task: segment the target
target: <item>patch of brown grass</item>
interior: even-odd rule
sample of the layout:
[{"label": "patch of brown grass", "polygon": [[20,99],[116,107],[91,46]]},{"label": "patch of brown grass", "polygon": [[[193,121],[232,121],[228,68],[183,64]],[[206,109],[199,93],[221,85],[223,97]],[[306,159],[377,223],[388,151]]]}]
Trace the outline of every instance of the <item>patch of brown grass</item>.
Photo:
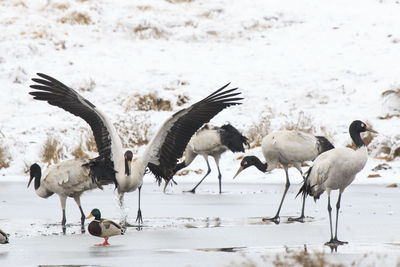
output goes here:
[{"label": "patch of brown grass", "polygon": [[283,127],[287,130],[295,130],[304,132],[309,133],[314,133],[315,131],[315,127],[313,126],[313,122],[311,117],[306,115],[305,114],[303,111],[301,111],[298,116],[297,122],[286,122],[285,126]]},{"label": "patch of brown grass", "polygon": [[63,10],[63,11],[68,9],[69,7],[69,5],[64,3],[54,3],[52,6],[57,9]]},{"label": "patch of brown grass", "polygon": [[84,84],[79,87],[79,90],[83,92],[89,92],[93,91],[96,85],[95,81],[92,79],[85,81]]},{"label": "patch of brown grass", "polygon": [[192,170],[187,169],[180,171],[175,174],[177,176],[183,176],[187,175],[191,172],[194,172],[196,174],[202,174],[203,172],[203,170],[202,169]]},{"label": "patch of brown grass", "polygon": [[249,144],[250,144],[250,148],[261,146],[261,142],[264,136],[265,137],[270,131],[270,118],[267,116],[263,116],[265,117],[261,117],[259,121],[257,121],[251,125],[247,132],[246,136],[247,136]]},{"label": "patch of brown grass", "polygon": [[0,145],[0,169],[4,168],[8,168],[10,165],[11,160],[11,156],[9,154],[8,148],[6,146]]},{"label": "patch of brown grass", "polygon": [[146,21],[137,25],[133,28],[133,32],[135,36],[139,37],[141,39],[148,39],[152,38],[157,39],[167,39],[168,35],[166,31],[160,28],[155,25],[150,24],[150,23]]},{"label": "patch of brown grass", "polygon": [[12,4],[16,7],[19,6],[25,8],[27,8],[27,5],[22,1],[17,1]]},{"label": "patch of brown grass", "polygon": [[150,137],[150,130],[151,124],[147,116],[141,117],[135,116],[131,117],[129,121],[125,120],[120,120],[119,123],[114,124],[118,132],[122,138],[121,139],[123,146],[137,151],[137,147],[148,144]]},{"label": "patch of brown grass", "polygon": [[92,21],[89,15],[84,13],[74,11],[70,13],[62,18],[61,17],[58,21],[64,24],[68,23],[73,25],[75,24],[88,25],[92,23]]},{"label": "patch of brown grass", "polygon": [[58,163],[62,156],[62,149],[60,145],[59,141],[50,135],[48,135],[45,144],[43,145],[41,157],[43,162],[47,163],[49,165],[53,163]]},{"label": "patch of brown grass", "polygon": [[136,94],[128,98],[128,99],[125,103],[125,110],[126,112],[131,110],[148,111],[152,110],[159,111],[172,111],[172,106],[170,101],[169,100],[165,100],[157,96],[158,95],[154,93],[151,93],[143,95]]},{"label": "patch of brown grass", "polygon": [[75,159],[88,159],[89,157],[90,156],[86,153],[84,151],[82,147],[82,141],[72,152],[71,154],[73,155]]},{"label": "patch of brown grass", "polygon": [[86,149],[91,152],[98,152],[97,145],[95,141],[95,139],[92,133],[89,133],[85,139],[85,141]]},{"label": "patch of brown grass", "polygon": [[288,252],[282,256],[277,254],[273,262],[272,262],[275,267],[293,267],[297,266],[310,267],[344,267],[344,264],[338,264],[329,262],[324,252],[320,252],[308,253],[305,249],[297,252]]},{"label": "patch of brown grass", "polygon": [[146,5],[141,5],[137,6],[137,9],[141,11],[148,11],[153,10],[152,6]]},{"label": "patch of brown grass", "polygon": [[190,101],[190,97],[186,95],[178,95],[176,103],[177,106],[181,106],[189,102]]},{"label": "patch of brown grass", "polygon": [[382,176],[379,174],[371,174],[366,177],[370,178],[379,178]]}]

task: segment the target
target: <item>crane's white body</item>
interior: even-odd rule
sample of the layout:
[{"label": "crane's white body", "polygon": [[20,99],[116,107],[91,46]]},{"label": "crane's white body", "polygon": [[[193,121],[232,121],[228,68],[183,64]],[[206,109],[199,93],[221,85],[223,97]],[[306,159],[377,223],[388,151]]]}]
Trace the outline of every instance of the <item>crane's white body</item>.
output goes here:
[{"label": "crane's white body", "polygon": [[221,144],[221,139],[217,128],[214,127],[209,129],[203,129],[199,130],[196,134],[192,136],[185,150],[185,164],[188,165],[195,159],[197,155],[203,156],[206,160],[209,155],[215,158],[215,162],[219,161],[221,154],[228,150],[228,149],[225,145]]},{"label": "crane's white body", "polygon": [[64,199],[62,202],[68,197],[77,198],[85,191],[97,188],[97,184],[93,183],[92,178],[89,177],[89,169],[81,166],[89,161],[88,160],[82,159],[75,159],[71,160],[67,160],[57,164],[51,165],[44,171],[39,188],[35,190],[37,195],[43,198],[47,198],[54,193],[59,195],[60,199]]},{"label": "crane's white body", "polygon": [[311,188],[312,195],[320,195],[326,190],[329,195],[331,190],[340,190],[341,194],[346,187],[352,183],[357,173],[363,169],[368,159],[368,155],[366,146],[363,146],[356,150],[346,147],[336,148],[326,152],[317,157],[312,167],[311,172],[307,178],[307,182]]},{"label": "crane's white body", "polygon": [[274,170],[279,162],[286,168],[289,164],[293,164],[301,173],[301,163],[314,160],[318,156],[319,152],[317,144],[317,138],[310,134],[293,130],[284,130],[271,133],[264,137],[261,144],[263,155],[268,165],[267,170],[268,171]]}]

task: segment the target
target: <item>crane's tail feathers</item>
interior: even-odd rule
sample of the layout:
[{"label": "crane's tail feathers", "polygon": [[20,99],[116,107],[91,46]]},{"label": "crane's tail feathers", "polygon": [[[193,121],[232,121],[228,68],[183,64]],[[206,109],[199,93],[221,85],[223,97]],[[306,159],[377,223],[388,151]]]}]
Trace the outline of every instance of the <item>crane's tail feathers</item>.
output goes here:
[{"label": "crane's tail feathers", "polygon": [[334,149],[334,147],[333,145],[326,137],[322,136],[316,136],[316,137],[318,140],[318,149],[320,154],[324,152],[329,150]]},{"label": "crane's tail feathers", "polygon": [[107,163],[107,160],[102,159],[101,157],[98,157],[91,160],[87,163],[83,164],[84,167],[88,167],[90,169],[89,174],[89,175],[92,179],[92,180],[99,188],[103,190],[103,186],[101,185],[105,185],[114,183],[116,189],[118,187],[118,183],[116,177],[116,172],[114,168],[112,167],[113,165],[111,162]]},{"label": "crane's tail feathers", "polygon": [[308,179],[312,169],[312,167],[310,167],[305,173],[303,177],[303,183],[296,196],[296,199],[298,195],[303,194],[304,196],[308,194],[311,196],[312,194],[311,188],[308,182]]},{"label": "crane's tail feathers", "polygon": [[222,144],[226,146],[233,152],[244,152],[244,148],[243,144],[249,146],[248,142],[248,138],[244,136],[234,127],[230,124],[229,123],[222,126],[221,127],[221,133],[220,131],[221,136],[221,140]]}]

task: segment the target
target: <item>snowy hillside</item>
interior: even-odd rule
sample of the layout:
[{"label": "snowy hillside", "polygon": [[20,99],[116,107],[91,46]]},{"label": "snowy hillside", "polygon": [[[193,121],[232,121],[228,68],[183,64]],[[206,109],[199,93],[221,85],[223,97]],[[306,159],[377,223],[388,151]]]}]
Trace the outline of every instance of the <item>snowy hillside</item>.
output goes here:
[{"label": "snowy hillside", "polygon": [[[398,1],[372,0],[344,1],[283,0],[265,1],[218,0],[214,1],[182,0],[137,1],[85,0],[68,1],[64,0],[16,0],[12,1],[0,1],[0,76],[2,96],[0,100],[0,147],[3,152],[2,163],[10,167],[0,169],[1,179],[23,175],[29,165],[43,160],[43,149],[48,138],[58,141],[56,148],[60,160],[74,157],[80,145],[85,154],[93,156],[87,141],[91,130],[85,122],[62,110],[34,100],[28,93],[31,80],[38,71],[53,76],[78,91],[107,114],[118,130],[126,145],[134,145],[137,152],[170,114],[199,100],[228,82],[234,87],[239,87],[244,97],[243,105],[224,110],[211,121],[216,125],[229,122],[248,135],[261,120],[269,131],[285,128],[299,128],[321,135],[325,135],[337,146],[349,145],[348,125],[355,119],[362,119],[380,133],[369,144],[371,158],[356,183],[398,182],[399,158],[394,157],[400,153],[399,115],[400,99],[400,5]],[[221,162],[222,170],[228,182],[238,166],[238,154],[226,153]],[[166,103],[166,110],[142,110],[143,99],[136,101],[147,94],[158,97]],[[189,168],[197,169],[206,167],[202,160],[198,160]],[[384,162],[389,170],[371,170]],[[380,174],[380,179],[366,179],[369,174]],[[245,153],[261,155],[260,148]],[[395,159],[388,162],[380,158]],[[282,180],[268,179],[277,182]]]}]

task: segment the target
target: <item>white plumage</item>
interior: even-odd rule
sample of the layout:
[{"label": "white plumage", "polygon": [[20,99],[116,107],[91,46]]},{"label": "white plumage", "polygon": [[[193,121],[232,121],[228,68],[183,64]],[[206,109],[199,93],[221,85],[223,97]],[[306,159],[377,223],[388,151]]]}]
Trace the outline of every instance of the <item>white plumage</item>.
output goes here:
[{"label": "white plumage", "polygon": [[81,158],[76,160],[69,160],[49,166],[42,175],[40,166],[34,163],[30,168],[30,179],[28,184],[28,188],[33,179],[35,179],[34,184],[35,191],[37,195],[43,198],[47,198],[55,193],[59,196],[62,209],[62,224],[64,233],[65,233],[66,215],[65,216],[66,201],[67,197],[74,198],[81,212],[81,222],[82,232],[84,232],[84,226],[85,216],[80,203],[80,197],[84,191],[90,190],[99,187],[89,176],[89,169],[82,167],[77,168],[77,166],[81,166],[87,163],[89,161]]},{"label": "white plumage", "polygon": [[237,88],[231,89],[225,89],[229,84],[222,87],[207,97],[187,108],[179,111],[174,114],[164,122],[141,155],[134,160],[132,152],[128,150],[124,155],[120,139],[114,127],[102,113],[90,102],[74,90],[48,75],[38,73],[41,79],[36,78],[32,79],[36,84],[29,86],[38,91],[30,92],[34,99],[46,101],[50,104],[61,108],[85,120],[90,126],[93,132],[100,155],[86,164],[76,164],[77,169],[84,167],[89,169],[89,176],[97,183],[108,183],[112,182],[116,184],[122,206],[124,193],[139,190],[137,222],[142,223],[142,216],[140,206],[140,191],[143,180],[143,176],[147,167],[154,173],[160,184],[162,178],[167,182],[171,179],[175,167],[192,135],[204,124],[225,108],[233,105],[242,104],[236,101],[242,100],[238,95]]},{"label": "white plumage", "polygon": [[219,162],[222,154],[228,150],[235,152],[244,152],[244,145],[248,145],[247,138],[240,133],[236,128],[229,124],[226,124],[220,127],[210,125],[206,124],[192,136],[185,150],[185,159],[175,167],[174,173],[186,167],[200,154],[205,160],[207,164],[207,172],[195,187],[187,192],[195,193],[196,189],[209,174],[211,171],[210,165],[208,160],[208,156],[212,156],[214,159],[218,170],[219,190],[220,195],[222,191],[221,184],[222,175],[219,166]]},{"label": "white plumage", "polygon": [[[271,218],[263,218],[263,220],[270,220],[277,224],[280,222],[279,214],[284,200],[290,185],[288,173],[289,164],[293,165],[302,175],[301,164],[306,161],[312,161],[320,154],[333,148],[333,146],[325,137],[313,135],[299,131],[293,130],[283,130],[281,131],[273,132],[264,137],[261,144],[262,152],[266,162],[262,163],[256,156],[247,156],[242,159],[240,167],[234,177],[234,178],[244,169],[254,165],[261,171],[264,172],[270,171],[276,168],[279,162],[283,166],[286,176],[285,190],[282,197],[279,207],[275,216]],[[288,218],[291,220],[295,220],[303,222],[304,216],[304,207],[305,199],[303,199],[303,203],[301,216],[298,218]]]},{"label": "white plumage", "polygon": [[[337,148],[333,149],[322,154],[316,158],[311,168],[308,170],[306,179],[299,193],[308,194],[314,197],[314,199],[318,199],[323,192],[326,191],[328,195],[328,210],[330,223],[331,239],[326,245],[335,248],[339,245],[345,244],[348,242],[339,241],[337,237],[337,230],[339,209],[340,207],[341,196],[346,187],[352,183],[357,173],[363,169],[368,159],[368,151],[363,141],[360,136],[360,133],[367,131],[376,132],[372,129],[368,128],[366,124],[358,120],[352,122],[349,128],[349,132],[352,139],[356,146],[356,150],[345,147]],[[339,190],[338,200],[336,206],[337,210],[336,219],[335,236],[333,236],[332,222],[331,215],[330,194],[332,190]]]}]

